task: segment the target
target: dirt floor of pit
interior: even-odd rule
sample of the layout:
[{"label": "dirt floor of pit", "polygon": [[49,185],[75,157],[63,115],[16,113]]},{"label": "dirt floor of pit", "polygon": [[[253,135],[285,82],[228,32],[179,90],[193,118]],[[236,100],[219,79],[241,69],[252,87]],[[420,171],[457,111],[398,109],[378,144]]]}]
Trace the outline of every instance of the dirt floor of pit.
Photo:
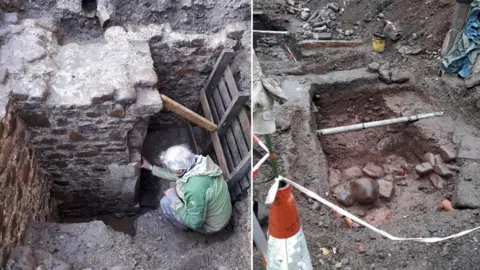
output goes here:
[{"label": "dirt floor of pit", "polygon": [[[341,171],[356,166],[361,169],[370,162],[384,169],[384,176],[391,175],[390,180],[394,185],[393,200],[379,200],[373,205],[363,206],[358,204],[347,209],[373,225],[379,225],[388,222],[394,212],[397,217],[421,214],[426,209],[435,209],[438,204],[438,198],[447,196],[446,190],[453,191],[453,182],[449,181],[442,192],[437,192],[426,177],[422,178],[417,175],[414,168],[422,159],[425,153],[437,153],[439,145],[435,143],[438,139],[425,137],[415,125],[409,124],[399,124],[320,137],[323,152],[325,153],[330,171],[334,169]],[[392,106],[390,100],[403,99],[399,111],[413,109],[418,113],[426,113],[429,109],[429,105],[422,102],[412,89],[397,89],[386,91],[367,90],[358,92],[350,91],[341,94],[337,93],[328,93],[321,95],[316,104],[319,111],[316,116],[318,128],[333,127],[400,117],[401,115],[391,110],[388,105]],[[407,163],[408,173],[394,175],[389,172],[393,170],[402,171],[403,163]],[[331,190],[338,184],[329,182]],[[341,181],[339,185],[348,185],[348,181]],[[328,199],[335,201],[332,193]],[[392,179],[396,176],[404,179]],[[339,227],[343,224],[335,224]]]},{"label": "dirt floor of pit", "polygon": [[[426,151],[433,151],[438,145],[449,144],[459,147],[464,139],[470,136],[479,137],[480,132],[479,109],[474,104],[480,97],[480,89],[466,89],[463,80],[447,75],[439,76],[440,64],[439,51],[450,24],[455,2],[439,1],[368,1],[360,0],[355,1],[303,1],[312,11],[331,2],[339,4],[345,11],[340,20],[344,29],[351,27],[355,33],[355,37],[364,40],[364,44],[354,48],[326,48],[304,56],[295,50],[299,63],[293,62],[284,48],[284,43],[290,45],[295,43],[292,39],[254,34],[254,45],[264,73],[281,81],[290,76],[302,84],[310,79],[302,75],[325,74],[334,71],[366,67],[370,62],[388,63],[412,74],[415,79],[401,89],[393,89],[391,93],[375,91],[375,86],[368,85],[328,89],[320,96],[323,101],[313,100],[319,107],[319,113],[309,112],[304,105],[284,107],[276,114],[278,130],[273,137],[275,151],[279,157],[280,172],[333,201],[328,184],[328,169],[335,166],[340,169],[354,165],[362,166],[370,160],[382,163],[389,161],[390,154],[405,157],[410,167],[421,161],[419,155]],[[315,202],[295,190],[295,196],[314,269],[335,269],[335,264],[341,263],[343,269],[479,269],[479,233],[474,233],[460,238],[433,244],[424,244],[409,242],[393,242],[365,228],[349,229],[344,221],[323,206],[317,209]],[[396,236],[427,237],[443,237],[478,226],[480,219],[480,211],[476,209],[465,210],[457,209],[451,213],[445,213],[440,208],[440,202],[444,199],[452,199],[459,179],[454,178],[441,190],[435,190],[427,179],[420,178],[414,173],[397,183],[394,198],[389,202],[380,201],[377,205],[366,207],[352,206],[349,210],[367,220],[374,216],[380,228]],[[355,113],[361,121],[384,119],[401,115],[408,115],[442,109],[448,116],[441,118],[424,120],[411,125],[399,125],[377,129],[374,134],[370,130],[359,131],[357,136],[349,135],[326,138],[311,138],[307,130],[355,123]],[[401,29],[402,38],[396,42],[387,41],[385,53],[379,54],[371,52],[371,33],[380,30],[384,23],[376,17],[381,13]],[[272,0],[267,2],[254,2],[254,10],[262,9],[273,22],[278,22],[277,18],[283,18],[279,24],[282,29],[296,31],[304,22],[294,15],[284,14],[279,7],[285,5],[283,1]],[[263,184],[258,183],[270,178],[270,174],[260,172],[254,181],[254,200],[263,202],[271,182]],[[417,55],[400,55],[396,45],[421,46],[422,52]],[[388,149],[384,153],[370,149],[386,142],[394,146],[407,142],[405,149],[411,149],[406,153],[398,149]],[[478,164],[478,159],[462,159],[455,164],[465,170],[471,164]],[[260,252],[254,249],[254,269],[263,269]],[[349,94],[338,94],[356,89],[371,94],[360,97],[354,95],[348,100]],[[310,115],[316,115],[316,122],[307,128]],[[261,226],[266,233],[269,223],[266,219]],[[323,246],[329,249],[329,255],[321,255]],[[359,253],[359,245],[365,245],[365,253]],[[364,18],[370,16],[374,18],[371,22],[364,22]],[[348,149],[352,147],[358,151],[351,153]],[[323,119],[319,117],[322,113],[328,116]]]},{"label": "dirt floor of pit", "polygon": [[[140,186],[140,213],[130,216],[120,213],[92,218],[70,218],[61,223],[36,223],[32,225],[26,238],[26,243],[37,249],[42,249],[49,252],[57,257],[73,264],[74,269],[82,269],[94,266],[121,266],[127,269],[182,269],[186,270],[195,269],[250,269],[250,250],[248,246],[250,242],[250,203],[247,199],[235,203],[232,212],[232,222],[227,228],[217,234],[206,236],[195,232],[179,230],[166,220],[158,207],[159,198],[166,189],[170,187],[170,182],[158,178],[142,172],[141,181],[147,181]],[[148,132],[144,142],[143,156],[154,164],[160,165],[159,157],[161,152],[171,146],[178,144],[186,144],[191,146],[191,138],[186,135],[185,126],[181,123],[166,130]]]}]

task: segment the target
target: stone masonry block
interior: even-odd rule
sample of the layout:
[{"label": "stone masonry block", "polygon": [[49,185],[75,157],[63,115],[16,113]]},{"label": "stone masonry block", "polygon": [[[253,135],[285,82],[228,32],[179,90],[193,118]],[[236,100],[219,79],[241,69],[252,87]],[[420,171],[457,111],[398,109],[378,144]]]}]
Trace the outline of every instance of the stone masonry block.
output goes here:
[{"label": "stone masonry block", "polygon": [[125,165],[111,164],[107,167],[110,172],[112,179],[127,178],[134,178],[139,176],[139,169],[134,166],[130,165]]},{"label": "stone masonry block", "polygon": [[138,69],[138,67],[132,66],[130,66],[128,71],[128,75],[130,79],[134,84],[135,86],[142,87],[153,87],[157,84],[158,80],[158,79],[157,75],[153,69],[154,68],[148,68]]},{"label": "stone masonry block", "polygon": [[38,102],[43,102],[47,98],[48,92],[48,88],[47,83],[43,80],[35,80],[34,82],[29,85],[29,98],[31,101]]},{"label": "stone masonry block", "polygon": [[50,122],[48,118],[43,111],[25,111],[20,114],[20,116],[27,126],[32,127],[50,127]]},{"label": "stone masonry block", "polygon": [[28,97],[28,90],[24,85],[20,84],[16,84],[11,93],[11,97],[17,100],[26,100]]},{"label": "stone masonry block", "polygon": [[427,175],[431,172],[433,171],[433,166],[428,162],[424,162],[424,163],[417,165],[415,168],[418,175],[423,176]]},{"label": "stone masonry block", "polygon": [[453,194],[452,201],[455,207],[464,208],[480,208],[480,194],[478,191],[480,188],[480,164],[476,162],[469,162],[463,166],[458,179],[455,184],[455,189]]},{"label": "stone masonry block", "polygon": [[92,94],[91,101],[92,104],[100,104],[104,102],[114,100],[115,90],[113,87],[109,86],[106,86],[102,88],[97,88],[95,92]]},{"label": "stone masonry block", "polygon": [[162,109],[163,105],[160,94],[156,89],[152,89],[148,90],[141,90],[137,92],[137,102],[128,108],[128,112],[134,115],[139,116],[148,116],[154,114],[158,112]]},{"label": "stone masonry block", "polygon": [[450,162],[455,160],[457,155],[455,150],[450,147],[444,145],[442,146],[441,146],[439,150],[440,154],[440,155],[445,162]]},{"label": "stone masonry block", "polygon": [[246,27],[243,23],[237,22],[238,23],[234,23],[227,25],[225,29],[227,37],[231,39],[238,40],[240,40],[242,37],[246,29]]},{"label": "stone masonry block", "polygon": [[110,111],[108,115],[112,117],[122,118],[125,117],[125,112],[124,107],[120,104],[116,104],[112,110],[113,111]]},{"label": "stone masonry block", "polygon": [[0,67],[0,84],[3,84],[6,80],[7,71],[5,67]]},{"label": "stone masonry block", "polygon": [[449,168],[442,164],[438,164],[434,166],[433,167],[433,171],[439,175],[444,177],[447,178],[451,178],[453,176],[453,172],[448,169]]}]

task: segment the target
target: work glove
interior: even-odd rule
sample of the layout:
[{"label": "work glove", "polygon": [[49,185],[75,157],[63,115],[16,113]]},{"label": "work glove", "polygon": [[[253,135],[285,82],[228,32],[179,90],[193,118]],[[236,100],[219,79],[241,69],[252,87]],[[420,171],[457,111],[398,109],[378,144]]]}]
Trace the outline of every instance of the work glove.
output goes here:
[{"label": "work glove", "polygon": [[275,101],[279,102],[279,104],[283,104],[287,99],[287,98],[280,86],[274,79],[264,77],[258,60],[254,52],[253,54],[253,81],[252,98],[253,124],[252,129],[255,134],[262,135],[274,133],[276,129],[275,126],[275,122],[273,110],[273,106]]}]

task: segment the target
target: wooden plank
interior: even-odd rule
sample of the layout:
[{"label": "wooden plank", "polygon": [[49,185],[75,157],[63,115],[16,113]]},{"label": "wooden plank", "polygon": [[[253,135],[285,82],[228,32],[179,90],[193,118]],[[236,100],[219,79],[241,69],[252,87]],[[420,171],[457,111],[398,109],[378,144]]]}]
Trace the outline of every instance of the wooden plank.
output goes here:
[{"label": "wooden plank", "polygon": [[[224,177],[228,177],[229,173],[228,172],[228,168],[225,157],[222,150],[219,137],[217,131],[213,131],[211,135],[211,138],[213,146],[218,163],[219,166],[222,170]],[[200,99],[205,116],[211,121],[213,120],[212,113],[208,104],[208,102],[206,96],[204,92],[203,91],[200,95]]]},{"label": "wooden plank", "polygon": [[363,44],[365,42],[362,40],[303,40],[298,43],[299,46],[305,49],[321,48],[330,47],[350,47],[359,46]]},{"label": "wooden plank", "polygon": [[222,135],[237,117],[244,105],[249,99],[251,95],[244,93],[239,93],[238,95],[234,97],[232,102],[231,102],[222,118],[219,122],[217,126],[218,132],[220,136]]},{"label": "wooden plank", "polygon": [[236,96],[234,95],[232,96],[228,90],[224,77],[220,78],[218,86],[221,90],[220,93],[221,98],[225,108],[227,108],[229,105],[231,101],[233,96]]},{"label": "wooden plank", "polygon": [[[240,152],[241,157],[248,155],[251,147],[250,129],[250,125],[247,116],[245,112],[245,108],[241,107],[239,116],[234,118],[231,124],[231,129],[233,133],[236,138],[238,148]],[[238,91],[237,87],[230,69],[228,66],[225,75],[225,81],[220,80],[219,87],[226,87],[225,85],[229,85],[228,90],[223,91],[229,91],[232,96],[237,96],[242,93]],[[241,118],[243,118],[244,124],[242,124]],[[231,102],[228,99],[227,102]],[[221,84],[224,82],[225,84]]]},{"label": "wooden plank", "polygon": [[191,141],[193,145],[194,150],[193,148],[195,154],[199,154],[199,150],[195,137],[192,127],[189,121],[185,123],[187,127],[187,132]]},{"label": "wooden plank", "polygon": [[[241,161],[242,154],[240,151],[241,148],[245,148],[245,143],[243,137],[242,130],[234,130],[229,128],[225,130],[225,136],[228,143],[228,146],[232,155],[235,166]],[[228,91],[225,83],[222,77],[218,85],[219,93],[224,93],[221,95],[214,95],[215,102],[219,104],[221,103],[220,108],[221,106],[222,116],[225,116],[225,110],[230,102],[231,104],[231,99],[229,95],[228,96]],[[223,135],[219,133],[219,137]],[[248,148],[246,151],[248,152]]]},{"label": "wooden plank", "polygon": [[206,87],[201,91],[207,95],[205,96],[209,96],[216,87],[220,78],[223,74],[226,68],[233,57],[234,53],[235,52],[231,49],[224,49],[221,54],[217,60],[216,64],[214,65],[213,70],[209,77],[207,81]]},{"label": "wooden plank", "polygon": [[248,148],[251,149],[252,140],[250,124],[250,113],[247,113],[247,109],[245,108],[243,108],[240,113],[239,116],[239,121],[244,135],[247,142]]},{"label": "wooden plank", "polygon": [[[219,91],[220,90],[216,89],[212,92],[211,98],[209,100],[210,107],[212,112],[213,118],[215,122],[218,122],[221,116],[224,112],[221,102],[221,100],[219,103]],[[218,135],[220,140],[220,144],[224,154],[228,169],[227,174],[235,168],[235,163],[230,151],[229,150],[228,145],[226,141],[226,137]],[[220,103],[220,105],[216,104]]]},{"label": "wooden plank", "polygon": [[[240,154],[236,145],[233,134],[229,131],[223,137],[220,133],[219,136],[222,141],[222,145],[225,152],[224,152],[227,159],[227,163],[229,166],[230,171],[232,171],[241,159]],[[225,107],[223,103],[222,99],[220,95],[220,91],[224,91],[219,88],[212,93],[212,102],[214,103],[218,118],[219,120],[225,113]]]},{"label": "wooden plank", "polygon": [[[239,152],[238,157],[235,162],[235,164],[238,164],[240,158],[244,157],[244,156],[249,154],[249,147],[247,142],[246,144],[246,139],[238,121],[238,117],[237,119],[236,115],[231,124],[231,128],[226,128],[227,139],[229,142],[230,149],[236,152],[231,152],[235,155],[237,150]],[[230,94],[225,93],[229,92],[224,78],[222,78],[219,83],[219,87],[220,93],[223,93],[222,98],[224,104],[231,104],[231,98]],[[232,96],[238,96],[239,92],[237,94]],[[231,138],[231,133],[234,138]],[[235,160],[236,155],[233,159]]]},{"label": "wooden plank", "polygon": [[[238,116],[243,133],[249,149],[251,149],[251,139],[252,141],[251,133],[250,118],[250,114],[247,114],[245,108],[243,108]],[[229,91],[231,96],[236,96],[239,92],[234,79],[233,74],[229,66],[227,66],[227,67],[224,74],[224,78]]]},{"label": "wooden plank", "polygon": [[246,173],[247,175],[250,171],[251,165],[251,155],[246,155],[241,161],[232,172],[229,176],[229,181],[233,183],[234,182],[239,181],[241,178],[246,177]]},{"label": "wooden plank", "polygon": [[178,115],[187,120],[191,121],[195,123],[201,127],[209,131],[215,131],[217,128],[216,124],[201,116],[189,109],[180,104],[166,96],[162,94],[161,96],[164,108]]},{"label": "wooden plank", "polygon": [[245,177],[243,178],[239,181],[240,187],[241,185],[242,190],[246,190],[249,186],[250,188],[250,182],[248,178],[249,177]]}]

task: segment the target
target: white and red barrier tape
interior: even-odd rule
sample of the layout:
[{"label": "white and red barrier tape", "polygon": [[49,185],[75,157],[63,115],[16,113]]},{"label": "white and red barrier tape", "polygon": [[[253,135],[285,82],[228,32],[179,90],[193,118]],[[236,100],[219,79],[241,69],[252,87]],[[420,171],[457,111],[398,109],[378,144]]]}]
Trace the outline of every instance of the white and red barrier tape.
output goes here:
[{"label": "white and red barrier tape", "polygon": [[379,234],[391,240],[396,241],[410,241],[426,243],[432,243],[444,241],[446,240],[460,237],[472,232],[480,229],[480,226],[472,229],[462,231],[458,233],[442,238],[438,237],[426,238],[412,238],[398,237],[390,234],[371,225],[340,207],[326,200],[317,194],[310,190],[300,185],[289,179],[280,176],[275,179],[275,182],[270,189],[267,196],[266,204],[271,204],[275,199],[276,194],[278,189],[279,181],[284,181],[290,184],[308,196],[318,201],[327,206],[333,210],[344,216],[349,218],[354,221]]}]

